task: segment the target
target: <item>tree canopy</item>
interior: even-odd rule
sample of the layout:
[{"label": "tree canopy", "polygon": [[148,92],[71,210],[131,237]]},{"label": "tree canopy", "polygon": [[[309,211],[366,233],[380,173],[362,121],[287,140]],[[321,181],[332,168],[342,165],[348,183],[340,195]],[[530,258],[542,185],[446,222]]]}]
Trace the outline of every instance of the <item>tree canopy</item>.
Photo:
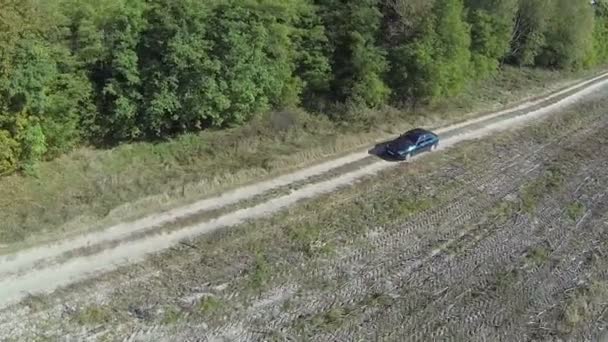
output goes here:
[{"label": "tree canopy", "polygon": [[505,63],[543,68],[573,69],[590,67],[608,62],[608,6],[606,1],[564,0],[174,0],[0,0],[0,174],[19,170],[30,171],[41,159],[52,158],[82,144],[103,146],[143,139],[162,139],[186,132],[239,125],[266,111],[296,106],[324,115],[332,103],[367,107],[398,106],[429,102],[458,93],[471,81],[492,75]]}]

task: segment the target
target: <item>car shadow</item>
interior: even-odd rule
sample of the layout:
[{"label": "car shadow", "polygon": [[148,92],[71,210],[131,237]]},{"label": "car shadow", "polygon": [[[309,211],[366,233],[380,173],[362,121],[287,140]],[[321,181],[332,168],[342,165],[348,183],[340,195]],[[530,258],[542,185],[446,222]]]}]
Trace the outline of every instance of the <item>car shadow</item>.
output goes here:
[{"label": "car shadow", "polygon": [[390,156],[386,153],[387,147],[391,141],[389,140],[390,141],[385,141],[377,144],[372,148],[368,150],[368,154],[371,155],[388,162],[398,162],[402,161],[398,159]]}]

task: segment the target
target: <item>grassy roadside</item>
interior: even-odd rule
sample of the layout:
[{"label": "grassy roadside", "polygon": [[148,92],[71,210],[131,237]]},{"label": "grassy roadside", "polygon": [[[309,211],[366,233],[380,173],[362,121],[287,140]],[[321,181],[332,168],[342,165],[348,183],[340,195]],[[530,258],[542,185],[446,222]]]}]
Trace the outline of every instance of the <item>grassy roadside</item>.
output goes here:
[{"label": "grassy roadside", "polygon": [[0,179],[0,207],[3,215],[0,230],[0,251],[66,234],[102,226],[187,202],[233,187],[272,176],[314,163],[336,154],[360,148],[381,137],[415,126],[435,125],[456,121],[466,113],[497,108],[533,95],[537,95],[563,87],[569,81],[591,75],[592,71],[581,74],[509,68],[493,79],[473,85],[463,95],[442,102],[413,114],[389,109],[381,111],[367,111],[353,118],[349,126],[339,126],[326,119],[295,111],[268,114],[245,126],[227,131],[207,132],[157,144],[143,143],[127,145],[105,151],[82,149],[58,159],[41,165],[36,178],[14,175]]}]

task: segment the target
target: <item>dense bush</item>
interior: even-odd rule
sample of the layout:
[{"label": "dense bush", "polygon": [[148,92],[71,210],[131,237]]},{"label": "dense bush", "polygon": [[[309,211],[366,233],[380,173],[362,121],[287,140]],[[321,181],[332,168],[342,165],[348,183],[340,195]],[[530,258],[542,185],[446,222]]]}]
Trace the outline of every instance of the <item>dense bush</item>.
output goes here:
[{"label": "dense bush", "polygon": [[[457,94],[469,81],[491,75],[504,63],[566,69],[589,67],[608,61],[608,6],[605,1],[563,0],[129,0],[0,0],[0,175],[17,170],[31,171],[41,159],[54,157],[81,144],[109,145],[141,139],[160,139],[187,132],[240,125],[265,112],[300,106],[319,115],[338,108],[354,108],[411,105]],[[329,115],[336,120],[361,119],[359,115]]]},{"label": "dense bush", "polygon": [[497,70],[499,65],[504,59],[509,51],[512,36],[515,26],[515,18],[518,7],[517,0],[467,0],[466,4],[468,8],[468,19],[471,25],[471,51],[474,71],[476,75],[485,76],[491,74]]},{"label": "dense bush", "polygon": [[537,59],[537,64],[545,67],[562,68],[579,68],[583,66],[584,62],[593,50],[594,12],[592,7],[585,1],[561,0],[554,0],[554,7],[553,14],[548,20],[546,36],[546,42],[540,54]]},{"label": "dense bush", "polygon": [[592,39],[593,45],[591,52],[587,57],[585,66],[590,66],[603,63],[608,60],[608,2],[604,1],[596,1],[595,11],[594,30]]}]

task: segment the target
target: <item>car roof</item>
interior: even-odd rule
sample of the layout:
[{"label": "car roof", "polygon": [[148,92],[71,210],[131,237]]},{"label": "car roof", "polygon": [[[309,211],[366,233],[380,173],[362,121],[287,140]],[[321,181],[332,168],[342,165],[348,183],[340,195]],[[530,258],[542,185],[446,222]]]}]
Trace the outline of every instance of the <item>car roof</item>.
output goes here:
[{"label": "car roof", "polygon": [[428,131],[420,128],[419,128],[408,131],[403,135],[406,136],[410,136],[419,137],[422,135],[432,133]]}]

